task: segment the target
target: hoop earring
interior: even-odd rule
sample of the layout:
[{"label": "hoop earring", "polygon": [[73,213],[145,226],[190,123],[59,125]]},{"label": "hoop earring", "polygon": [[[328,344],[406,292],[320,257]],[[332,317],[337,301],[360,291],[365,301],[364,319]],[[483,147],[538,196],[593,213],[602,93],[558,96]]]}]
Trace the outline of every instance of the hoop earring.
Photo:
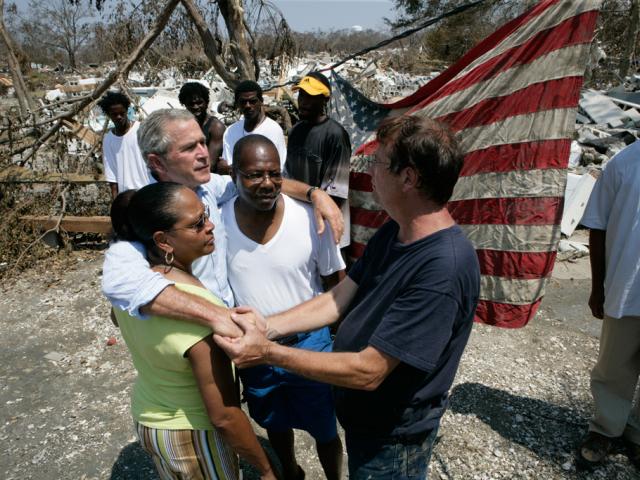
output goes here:
[{"label": "hoop earring", "polygon": [[164,258],[165,262],[166,265],[171,266],[174,261],[174,256],[173,252],[166,251],[165,254]]}]

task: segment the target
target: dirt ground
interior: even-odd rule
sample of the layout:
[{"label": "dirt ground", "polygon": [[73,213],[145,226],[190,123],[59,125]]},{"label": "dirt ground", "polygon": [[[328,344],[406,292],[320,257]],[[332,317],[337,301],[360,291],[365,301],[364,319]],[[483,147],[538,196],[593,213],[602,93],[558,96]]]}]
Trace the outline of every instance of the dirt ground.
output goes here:
[{"label": "dirt ground", "polygon": [[[0,439],[4,445],[0,459],[0,478],[7,480],[30,479],[156,479],[154,467],[136,440],[129,412],[129,391],[135,376],[126,347],[108,317],[109,307],[100,293],[101,251],[82,251],[71,254],[72,264],[64,269],[36,267],[0,287],[0,398],[1,412]],[[431,479],[631,479],[640,477],[619,448],[606,465],[590,472],[575,472],[574,449],[585,430],[592,407],[587,374],[596,360],[600,324],[590,316],[586,304],[589,288],[588,257],[572,262],[558,262],[538,316],[525,329],[503,330],[476,324],[452,392],[451,406],[442,423],[431,466]],[[323,478],[311,440],[306,434],[297,433],[298,457],[310,480]],[[107,340],[113,336],[118,343],[108,347]],[[244,477],[255,477],[247,466]]]}]

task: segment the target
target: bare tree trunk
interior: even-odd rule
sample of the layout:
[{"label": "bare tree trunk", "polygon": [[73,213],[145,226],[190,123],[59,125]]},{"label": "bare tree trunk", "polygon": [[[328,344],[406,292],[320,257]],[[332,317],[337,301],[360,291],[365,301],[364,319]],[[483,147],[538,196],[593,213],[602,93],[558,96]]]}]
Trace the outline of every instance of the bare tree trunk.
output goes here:
[{"label": "bare tree trunk", "polygon": [[204,50],[207,57],[212,63],[213,68],[220,77],[232,90],[240,81],[238,76],[228,71],[224,63],[222,56],[218,50],[216,41],[200,11],[192,0],[181,0],[182,5],[183,4],[197,29],[202,41]]},{"label": "bare tree trunk", "polygon": [[0,0],[0,34],[6,46],[8,54],[8,62],[13,82],[15,92],[18,102],[21,116],[25,119],[30,109],[33,110],[35,106],[32,99],[23,76],[17,56],[15,52],[15,45],[10,35],[5,26],[4,19],[4,0]]},{"label": "bare tree trunk", "polygon": [[225,22],[226,27],[229,34],[230,46],[235,62],[238,68],[238,72],[243,79],[257,80],[250,47],[245,32],[244,12],[243,5],[241,0],[218,0],[218,5]]},{"label": "bare tree trunk", "polygon": [[241,0],[221,0],[217,2],[225,22],[226,27],[229,34],[231,51],[237,67],[237,73],[229,72],[219,51],[215,40],[203,16],[193,0],[181,0],[197,29],[202,41],[205,53],[211,62],[216,72],[227,85],[232,89],[242,80],[247,79],[256,80],[256,71],[254,67],[254,60],[245,32],[244,11]]},{"label": "bare tree trunk", "polygon": [[67,51],[69,63],[71,70],[77,70],[76,59],[75,52],[73,51]]},{"label": "bare tree trunk", "polygon": [[156,19],[156,23],[146,36],[120,67],[108,75],[108,76],[91,94],[87,96],[72,109],[66,113],[59,116],[57,123],[53,126],[39,138],[36,141],[27,157],[20,162],[21,167],[35,154],[38,149],[62,127],[65,120],[70,120],[100,97],[111,85],[117,81],[119,77],[126,77],[131,69],[155,40],[162,31],[168,22],[170,17],[180,0],[168,0],[161,12]]},{"label": "bare tree trunk", "polygon": [[632,58],[634,56],[637,37],[640,25],[640,0],[631,0],[630,17],[626,33],[626,37],[623,42],[624,47],[623,50],[619,68],[619,76],[623,79],[627,76]]}]

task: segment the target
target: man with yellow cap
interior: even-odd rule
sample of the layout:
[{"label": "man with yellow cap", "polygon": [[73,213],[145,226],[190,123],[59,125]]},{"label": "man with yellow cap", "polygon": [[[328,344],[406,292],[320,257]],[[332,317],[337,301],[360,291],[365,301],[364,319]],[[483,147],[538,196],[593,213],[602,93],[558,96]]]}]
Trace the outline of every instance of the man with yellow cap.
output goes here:
[{"label": "man with yellow cap", "polygon": [[327,107],[331,94],[330,83],[324,75],[318,72],[311,72],[300,81],[293,89],[298,91],[298,108],[300,120],[293,128],[289,134],[287,150],[287,160],[285,166],[285,174],[290,178],[308,183],[311,187],[308,193],[310,195],[314,188],[320,188],[330,195],[341,209],[345,225],[345,232],[340,241],[340,247],[346,247],[350,244],[348,195],[349,187],[349,174],[351,147],[348,134],[342,126],[327,115]]}]

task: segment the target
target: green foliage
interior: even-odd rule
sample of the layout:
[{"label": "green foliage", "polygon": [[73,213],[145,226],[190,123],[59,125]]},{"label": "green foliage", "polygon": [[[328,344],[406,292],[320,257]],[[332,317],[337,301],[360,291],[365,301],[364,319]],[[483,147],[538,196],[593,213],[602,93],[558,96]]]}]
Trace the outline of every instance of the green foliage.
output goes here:
[{"label": "green foliage", "polygon": [[[443,20],[425,31],[420,37],[420,43],[431,57],[450,62],[457,60],[473,46],[494,31],[501,25],[524,11],[528,2],[512,0],[487,0],[481,4],[461,13]],[[393,0],[398,14],[398,20],[394,22],[389,22],[393,27],[399,30],[406,27],[440,15],[453,9],[470,2],[470,0]]]}]

